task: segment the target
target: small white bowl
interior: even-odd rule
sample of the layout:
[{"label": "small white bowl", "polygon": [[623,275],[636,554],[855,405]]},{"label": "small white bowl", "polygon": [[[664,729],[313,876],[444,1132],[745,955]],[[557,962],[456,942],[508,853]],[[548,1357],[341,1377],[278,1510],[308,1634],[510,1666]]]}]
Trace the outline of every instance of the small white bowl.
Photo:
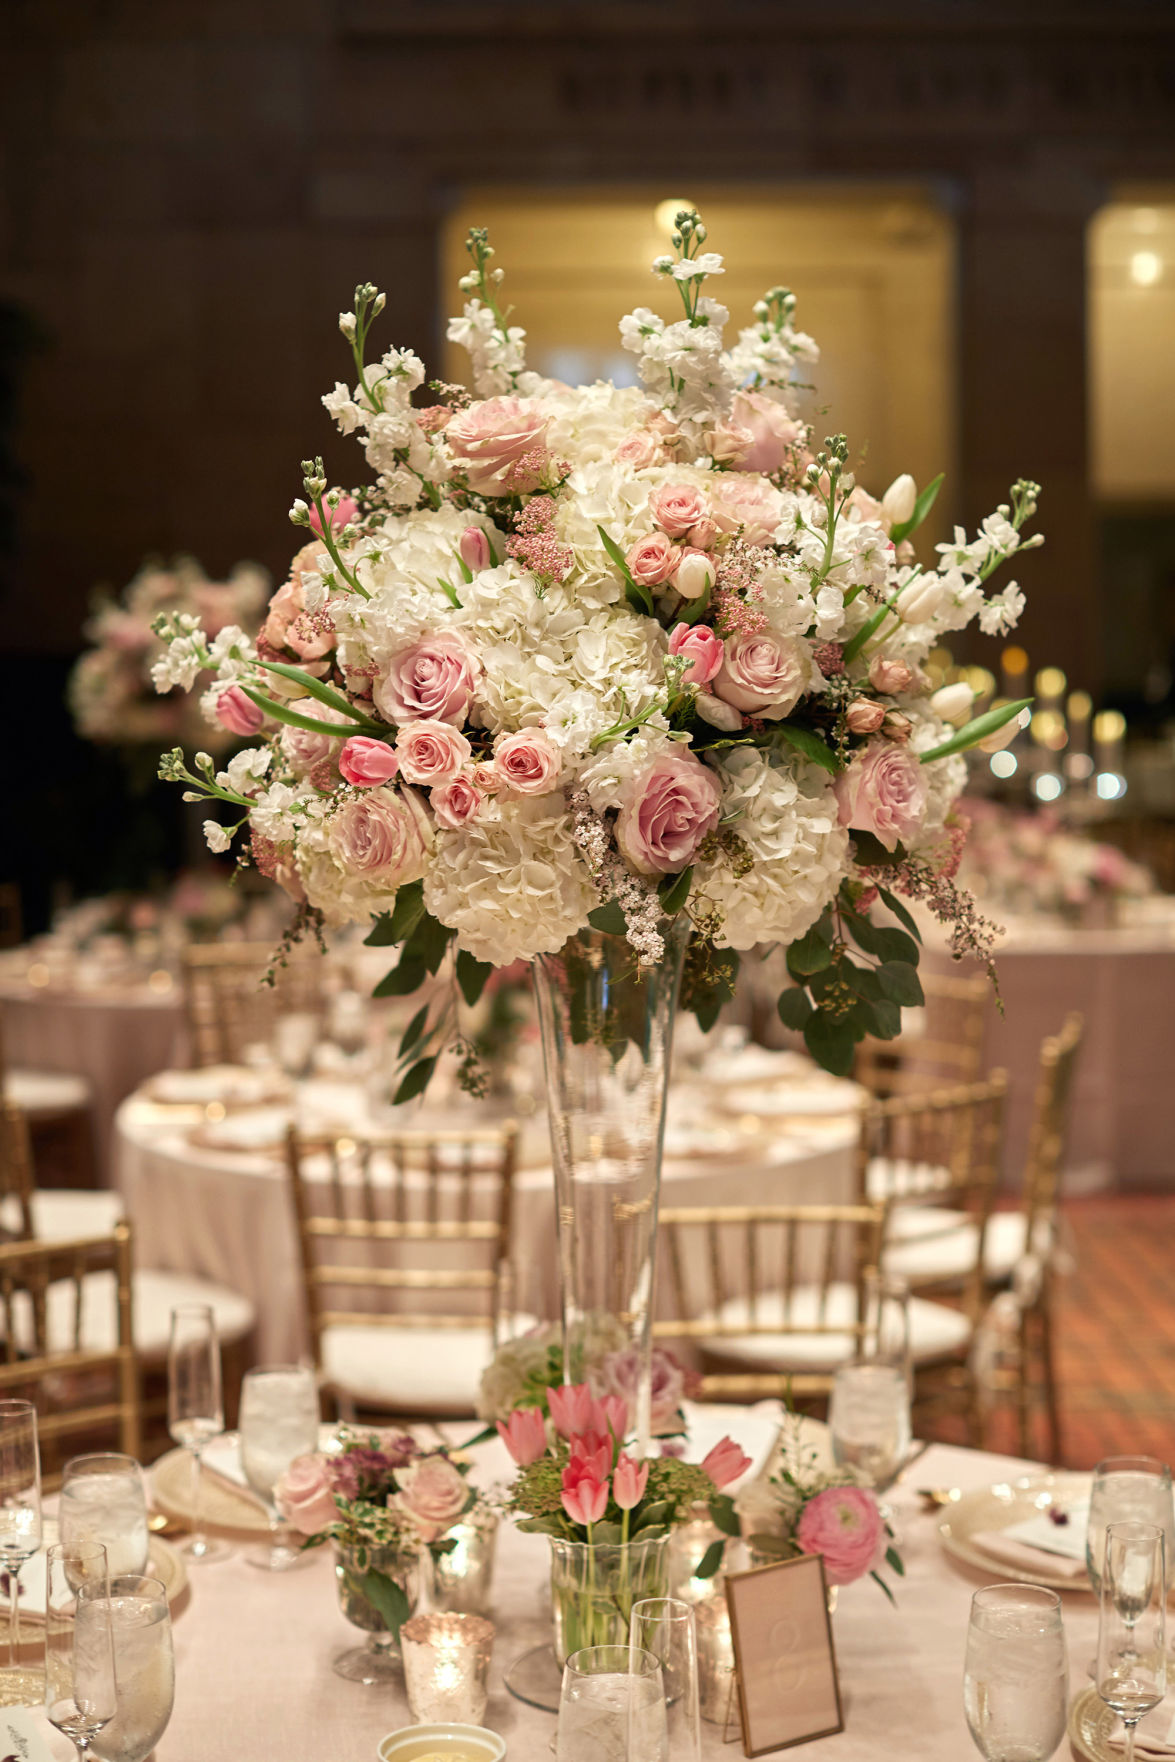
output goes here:
[{"label": "small white bowl", "polygon": [[454,1758],[467,1756],[471,1762],[501,1762],[506,1755],[506,1743],[501,1736],[484,1727],[455,1723],[417,1724],[389,1734],[380,1741],[378,1755],[382,1762],[412,1762],[433,1752],[446,1755],[451,1752]]}]

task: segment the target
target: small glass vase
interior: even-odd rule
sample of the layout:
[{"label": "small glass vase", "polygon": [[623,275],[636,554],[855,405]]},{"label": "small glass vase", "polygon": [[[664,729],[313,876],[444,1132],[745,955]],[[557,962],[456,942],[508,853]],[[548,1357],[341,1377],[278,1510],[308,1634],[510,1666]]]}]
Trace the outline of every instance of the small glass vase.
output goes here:
[{"label": "small glass vase", "polygon": [[572,1653],[593,1645],[627,1645],[632,1604],[642,1599],[668,1595],[668,1535],[621,1544],[591,1544],[551,1538],[551,1586],[554,1651],[561,1668]]},{"label": "small glass vase", "polygon": [[489,1506],[477,1506],[448,1531],[444,1541],[453,1543],[452,1547],[432,1554],[432,1579],[429,1607],[438,1612],[489,1616],[499,1517]]},{"label": "small glass vase", "polygon": [[380,1579],[393,1582],[406,1596],[409,1615],[415,1613],[422,1596],[424,1577],[419,1551],[393,1546],[350,1547],[335,1543],[335,1569],[340,1609],[348,1621],[368,1635],[365,1645],[347,1649],[332,1659],[332,1669],[344,1679],[370,1686],[398,1678],[401,1672],[398,1630],[393,1633],[371,1593],[378,1595]]}]

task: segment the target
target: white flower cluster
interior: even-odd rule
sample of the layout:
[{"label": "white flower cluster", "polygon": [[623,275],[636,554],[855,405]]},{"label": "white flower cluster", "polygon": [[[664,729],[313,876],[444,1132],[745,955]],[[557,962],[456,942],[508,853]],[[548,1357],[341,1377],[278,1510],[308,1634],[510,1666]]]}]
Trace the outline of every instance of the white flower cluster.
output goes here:
[{"label": "white flower cluster", "polygon": [[687,438],[696,438],[727,416],[737,381],[730,357],[723,350],[722,331],[730,313],[716,301],[703,297],[698,302],[696,319],[682,319],[668,324],[648,308],[638,308],[620,321],[621,346],[639,357],[639,373],[646,391],[678,424]]}]

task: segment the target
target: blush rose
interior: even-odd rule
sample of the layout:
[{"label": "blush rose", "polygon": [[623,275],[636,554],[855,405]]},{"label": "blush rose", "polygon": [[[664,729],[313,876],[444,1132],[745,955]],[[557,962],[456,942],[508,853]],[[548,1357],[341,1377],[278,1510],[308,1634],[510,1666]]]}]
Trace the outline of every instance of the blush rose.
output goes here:
[{"label": "blush rose", "polygon": [[650,506],[654,521],[660,529],[672,538],[683,538],[693,526],[707,516],[707,504],[701,491],[696,485],[667,483],[659,486],[651,497]]},{"label": "blush rose", "polygon": [[803,694],[806,681],[802,652],[794,639],[776,636],[769,631],[741,634],[726,641],[723,663],[714,680],[713,689],[716,695],[742,712],[777,719],[788,715]]},{"label": "blush rose", "polygon": [[446,439],[457,465],[466,472],[469,488],[477,494],[502,494],[513,486],[507,482],[507,471],[524,455],[543,444],[547,428],[547,418],[536,401],[511,396],[495,398],[473,404],[447,424]]},{"label": "blush rose", "polygon": [[407,723],[401,728],[396,743],[396,750],[403,778],[410,783],[427,786],[452,782],[472,755],[472,749],[468,739],[446,721],[435,719],[423,719]]},{"label": "blush rose", "polygon": [[528,728],[498,736],[494,744],[494,767],[505,785],[517,793],[527,795],[548,794],[554,787],[562,766],[561,752],[541,730]]},{"label": "blush rose", "polygon": [[344,804],[330,820],[329,844],[332,854],[345,872],[384,878],[389,888],[418,877],[422,867],[424,843],[416,815],[408,810],[395,790],[381,786]]},{"label": "blush rose", "polygon": [[410,1517],[425,1543],[435,1541],[453,1526],[470,1502],[468,1484],[455,1466],[443,1456],[427,1456],[395,1472],[399,1490],[393,1497],[397,1506]]},{"label": "blush rose", "polygon": [[423,719],[437,719],[458,724],[464,720],[481,668],[457,633],[443,632],[414,643],[394,656],[384,675],[373,687],[373,700],[382,713],[396,725]]},{"label": "blush rose", "polygon": [[664,532],[654,532],[639,540],[630,547],[625,559],[630,573],[637,583],[652,587],[667,581],[676,568],[679,560],[679,554]]},{"label": "blush rose", "polygon": [[894,851],[899,841],[907,842],[918,833],[927,810],[927,787],[920,763],[907,749],[884,739],[874,739],[838,777],[834,786],[839,806],[839,824],[874,834],[887,850]]},{"label": "blush rose", "polygon": [[315,1453],[294,1457],[274,1488],[274,1502],[281,1515],[295,1530],[304,1535],[314,1535],[336,1520],[339,1514],[335,1503],[331,1476],[324,1458]]},{"label": "blush rose", "polygon": [[676,751],[659,757],[629,788],[616,820],[616,836],[622,852],[633,868],[644,874],[675,872],[686,867],[701,842],[717,825],[721,790],[716,776],[692,755]]},{"label": "blush rose", "polygon": [[457,830],[479,816],[483,802],[483,796],[469,776],[462,773],[449,782],[435,787],[430,794],[430,804],[438,824],[447,829]]},{"label": "blush rose", "polygon": [[731,410],[731,422],[750,433],[751,445],[733,465],[737,471],[771,475],[782,470],[787,449],[795,445],[803,433],[802,425],[790,418],[783,406],[760,392],[740,391],[734,397]]}]

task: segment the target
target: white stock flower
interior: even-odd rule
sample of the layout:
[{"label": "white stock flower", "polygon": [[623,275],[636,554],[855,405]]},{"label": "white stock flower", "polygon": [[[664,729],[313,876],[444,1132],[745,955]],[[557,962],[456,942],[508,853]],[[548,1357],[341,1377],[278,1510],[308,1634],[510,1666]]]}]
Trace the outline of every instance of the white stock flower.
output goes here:
[{"label": "white stock flower", "polygon": [[203,822],[203,830],[208,848],[214,853],[221,854],[227,851],[230,847],[231,840],[229,832],[218,822],[212,819]]},{"label": "white stock flower", "polygon": [[365,415],[354,400],[350,388],[341,382],[336,382],[333,392],[322,395],[321,402],[336,423],[340,433],[344,435],[350,435],[365,422]]},{"label": "white stock flower", "polygon": [[990,597],[979,611],[979,625],[985,635],[1005,635],[1016,627],[1025,604],[1025,596],[1016,583],[1012,581],[999,593]]},{"label": "white stock flower", "polygon": [[225,770],[217,775],[217,785],[240,794],[249,794],[263,784],[269,772],[273,756],[271,749],[265,746],[247,748],[233,757]]}]

